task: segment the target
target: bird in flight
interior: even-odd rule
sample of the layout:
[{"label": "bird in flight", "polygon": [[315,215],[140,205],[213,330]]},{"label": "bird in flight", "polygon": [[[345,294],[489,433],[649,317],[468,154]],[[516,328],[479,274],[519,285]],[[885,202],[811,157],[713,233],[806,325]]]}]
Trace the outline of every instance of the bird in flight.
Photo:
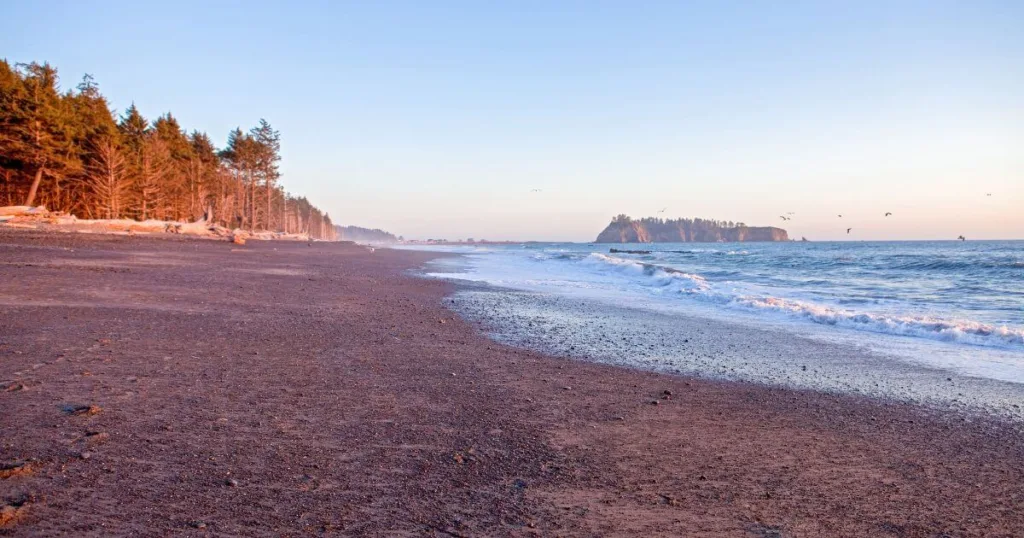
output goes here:
[{"label": "bird in flight", "polygon": [[787,216],[780,216],[780,220],[781,219],[785,221],[790,220],[792,219],[785,217]]},{"label": "bird in flight", "polygon": [[660,213],[664,213],[667,209],[667,207],[661,209],[657,212]]},{"label": "bird in flight", "polygon": [[837,216],[840,218],[842,218],[842,215],[840,214]]},{"label": "bird in flight", "polygon": [[847,228],[847,234],[851,234],[850,233],[852,229],[853,228]]},{"label": "bird in flight", "polygon": [[992,193],[986,193],[986,196],[991,197],[992,195]]},{"label": "bird in flight", "polygon": [[536,188],[532,189],[531,188],[531,192],[542,192],[542,189]]},{"label": "bird in flight", "polygon": [[966,239],[963,235],[959,235],[957,239],[963,241],[967,240]]},{"label": "bird in flight", "polygon": [[893,214],[890,212],[886,212],[885,215],[885,217],[891,216]]},{"label": "bird in flight", "polygon": [[786,215],[791,215],[789,216],[795,215],[795,212],[787,212]]}]

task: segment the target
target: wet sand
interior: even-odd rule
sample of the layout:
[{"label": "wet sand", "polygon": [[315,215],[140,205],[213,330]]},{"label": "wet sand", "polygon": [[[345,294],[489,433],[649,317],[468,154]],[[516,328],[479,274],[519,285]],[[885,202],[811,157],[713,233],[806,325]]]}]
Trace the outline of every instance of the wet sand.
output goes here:
[{"label": "wet sand", "polygon": [[939,342],[915,342],[914,352],[896,356],[865,346],[874,335],[852,332],[840,340],[814,338],[794,332],[787,326],[767,327],[734,319],[717,319],[697,314],[668,313],[636,305],[589,300],[455,281],[460,287],[445,303],[465,318],[480,321],[490,338],[519,347],[549,354],[654,371],[732,381],[741,381],[798,389],[840,393],[899,401],[921,406],[1024,423],[1024,384],[970,375],[953,365],[943,370],[926,361],[928,351],[939,351]]},{"label": "wet sand", "polygon": [[241,247],[222,242],[2,231],[0,246],[0,536],[185,535],[532,536],[1016,536],[1024,526],[1024,436],[1010,424],[879,400],[673,376],[538,354],[496,344],[444,306],[451,284],[410,277],[407,271],[428,261],[429,254],[322,243],[253,242]]}]

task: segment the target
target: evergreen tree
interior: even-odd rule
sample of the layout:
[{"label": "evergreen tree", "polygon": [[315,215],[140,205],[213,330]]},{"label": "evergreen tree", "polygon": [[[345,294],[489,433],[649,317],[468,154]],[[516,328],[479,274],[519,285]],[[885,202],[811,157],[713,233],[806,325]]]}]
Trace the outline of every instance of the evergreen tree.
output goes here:
[{"label": "evergreen tree", "polygon": [[217,204],[213,193],[217,187],[220,177],[220,162],[213,144],[209,137],[204,133],[195,131],[188,137],[191,148],[188,166],[188,179],[190,211],[193,217],[197,216],[197,212],[201,212],[204,218],[208,220],[213,218]]},{"label": "evergreen tree", "polygon": [[274,191],[274,187],[280,176],[278,164],[280,160],[280,133],[274,130],[265,119],[260,119],[259,125],[250,130],[250,137],[255,142],[254,153],[254,165],[256,172],[262,180],[265,190],[266,200],[265,229],[272,230],[271,213],[272,195]]},{"label": "evergreen tree", "polygon": [[258,159],[258,151],[256,142],[248,135],[242,132],[240,128],[237,128],[229,134],[228,144],[221,154],[234,173],[241,191],[239,195],[240,223],[241,227],[247,227],[251,230],[255,230],[255,176]]},{"label": "evergreen tree", "polygon": [[142,154],[141,153],[146,133],[149,131],[149,123],[140,113],[133,102],[119,121],[118,128],[124,144],[129,152],[136,155]]},{"label": "evergreen tree", "polygon": [[121,216],[124,203],[130,186],[126,159],[112,136],[96,143],[93,149],[91,158],[87,167],[87,182],[103,217],[108,219],[117,218]]},{"label": "evergreen tree", "polygon": [[166,181],[172,165],[170,152],[163,141],[151,130],[145,135],[142,148],[139,173],[135,182],[136,186],[137,210],[142,220],[153,218],[161,219],[166,217],[167,210],[166,199]]},{"label": "evergreen tree", "polygon": [[[219,153],[207,134],[193,131],[189,136],[170,112],[150,124],[133,104],[117,119],[92,76],[87,74],[73,90],[61,93],[57,70],[45,63],[13,64],[0,59],[0,204],[42,202],[55,211],[73,212],[83,216],[191,219],[201,216],[225,225],[308,233],[315,238],[333,238],[334,230],[329,217],[303,198],[291,197],[280,185],[280,135],[265,119],[246,133],[237,128],[229,134],[227,146]],[[48,180],[53,180],[45,190],[41,185]]]},{"label": "evergreen tree", "polygon": [[15,71],[19,76],[21,84],[4,90],[10,94],[3,96],[4,107],[0,121],[4,130],[0,138],[0,151],[6,160],[13,161],[21,168],[34,175],[24,205],[33,205],[44,174],[60,172],[66,165],[66,150],[68,143],[65,127],[65,117],[58,86],[59,80],[56,69],[47,64],[16,64]]},{"label": "evergreen tree", "polygon": [[281,133],[274,130],[267,121],[261,118],[258,125],[249,131],[249,136],[256,142],[255,153],[255,168],[263,182],[263,187],[266,192],[266,201],[265,230],[271,230],[270,207],[273,186],[281,176],[278,165],[281,160]]}]

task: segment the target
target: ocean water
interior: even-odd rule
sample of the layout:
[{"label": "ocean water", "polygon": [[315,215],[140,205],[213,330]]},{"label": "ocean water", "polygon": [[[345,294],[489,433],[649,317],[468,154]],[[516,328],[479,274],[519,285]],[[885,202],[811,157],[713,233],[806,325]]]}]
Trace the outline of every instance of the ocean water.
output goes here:
[{"label": "ocean water", "polygon": [[557,243],[437,247],[425,248],[460,253],[460,257],[448,258],[430,268],[430,276],[477,282],[547,296],[578,299],[666,315],[681,314],[711,318],[750,327],[776,330],[815,339],[858,346],[902,360],[965,375],[1024,384],[1024,241],[933,242],[679,243],[621,245]]}]

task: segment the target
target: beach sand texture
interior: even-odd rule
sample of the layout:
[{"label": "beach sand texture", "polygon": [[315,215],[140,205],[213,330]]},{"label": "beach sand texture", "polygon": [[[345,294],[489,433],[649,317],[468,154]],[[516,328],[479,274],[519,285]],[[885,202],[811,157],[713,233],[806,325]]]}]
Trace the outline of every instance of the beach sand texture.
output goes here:
[{"label": "beach sand texture", "polygon": [[0,240],[0,536],[328,535],[388,536],[1019,536],[1024,528],[1024,439],[1016,425],[878,400],[667,375],[534,353],[498,344],[443,306],[452,284],[408,275],[436,254],[364,248],[341,243],[248,242],[245,246],[187,239],[61,234],[5,229]]}]

